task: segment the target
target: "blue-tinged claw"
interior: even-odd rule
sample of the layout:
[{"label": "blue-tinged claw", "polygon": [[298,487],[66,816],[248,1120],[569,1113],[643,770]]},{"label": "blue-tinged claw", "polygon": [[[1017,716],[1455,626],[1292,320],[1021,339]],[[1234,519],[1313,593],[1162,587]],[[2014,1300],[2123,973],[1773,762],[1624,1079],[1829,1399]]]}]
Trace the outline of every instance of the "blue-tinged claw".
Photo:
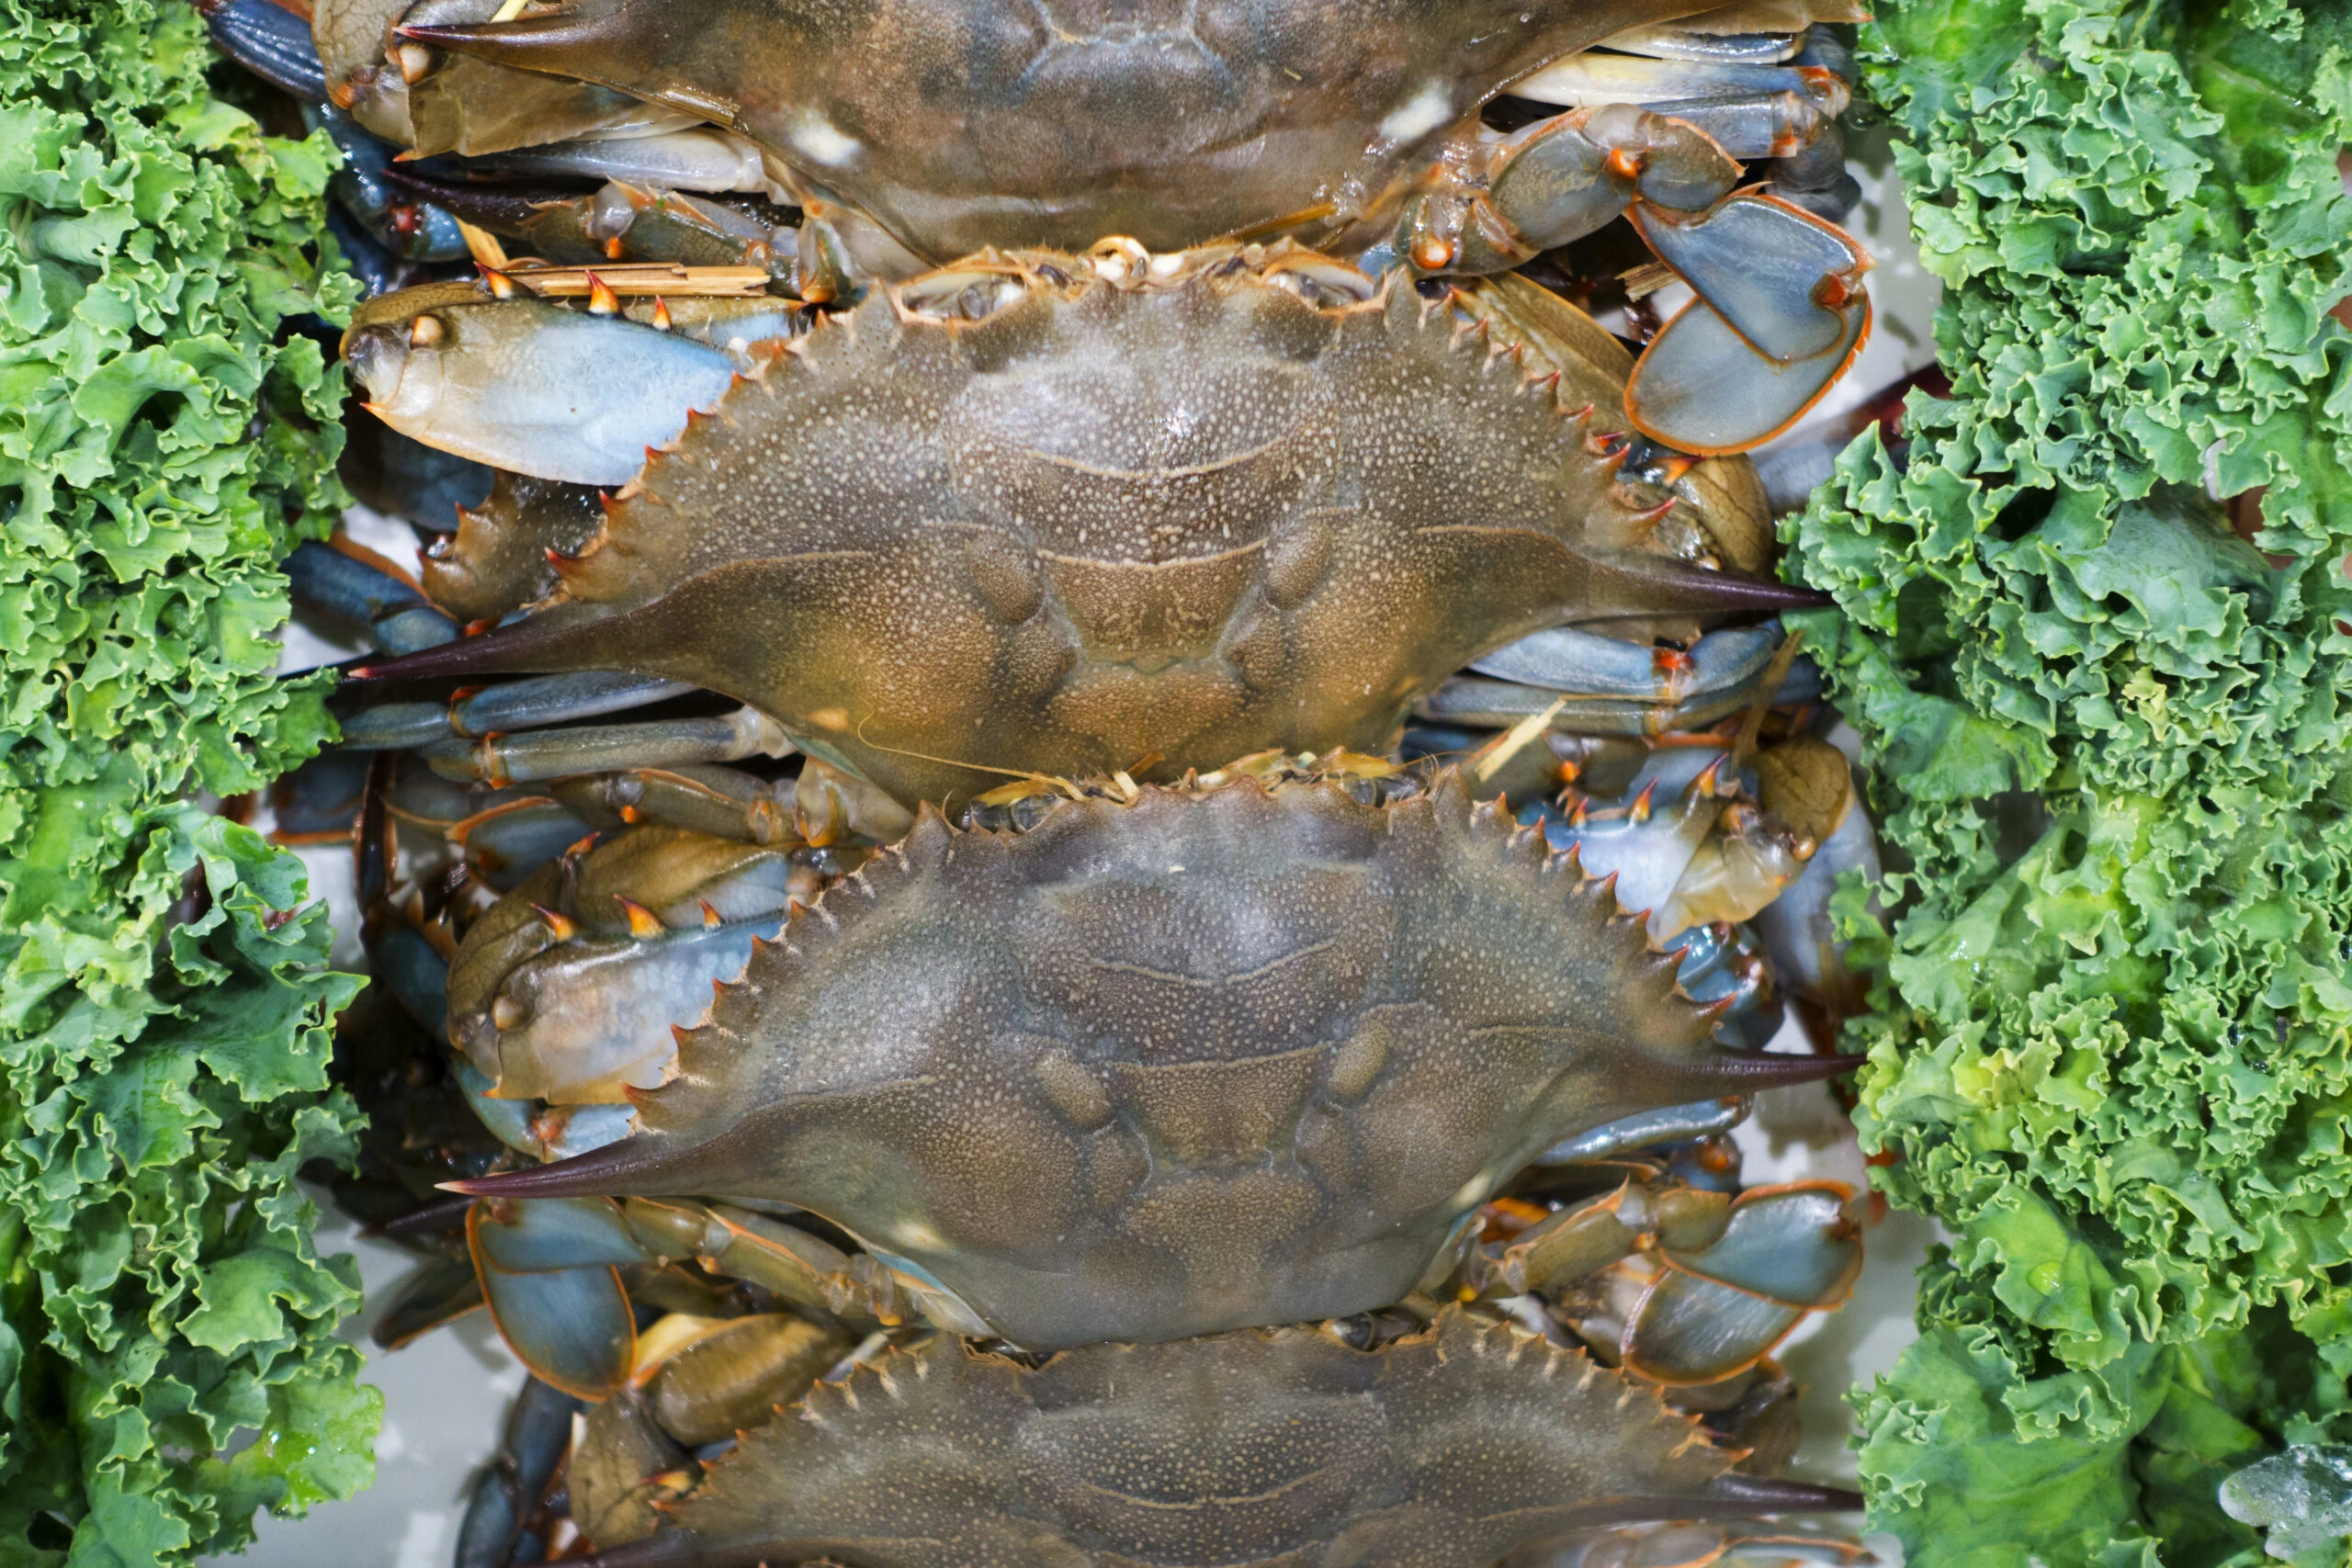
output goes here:
[{"label": "blue-tinged claw", "polygon": [[468,1216],[468,1238],[479,1265],[506,1274],[545,1273],[596,1266],[628,1266],[653,1261],[651,1255],[632,1237],[618,1203],[607,1199],[560,1198],[478,1201]]},{"label": "blue-tinged claw", "polygon": [[327,96],[325,72],[306,21],[271,0],[198,0],[198,7],[214,45],[249,72],[294,96],[311,103],[323,102]]},{"label": "blue-tinged claw", "polygon": [[369,1331],[372,1341],[384,1349],[398,1349],[427,1333],[482,1306],[483,1297],[473,1267],[462,1259],[431,1261],[399,1282]]},{"label": "blue-tinged claw", "polygon": [[311,540],[298,547],[283,564],[296,605],[362,631],[378,649],[397,656],[456,640],[462,628],[430,604],[417,589],[382,568],[325,544]]},{"label": "blue-tinged claw", "polygon": [[1715,456],[1747,450],[1788,430],[1847,371],[1867,333],[1871,316],[1868,296],[1858,290],[1839,306],[1843,333],[1828,351],[1811,358],[1782,364],[1760,354],[1703,299],[1693,299],[1650,343],[1627,386],[1627,416],[1645,434],[1684,450]]},{"label": "blue-tinged claw", "polygon": [[[373,302],[386,308],[345,337],[345,355],[368,396],[368,407],[394,429],[442,450],[542,479],[604,486],[622,486],[644,467],[647,448],[669,443],[684,429],[690,411],[715,408],[736,376],[735,363],[723,350],[615,315],[572,310],[531,299],[470,302],[435,289],[413,314],[401,314],[409,294]],[[631,389],[626,399],[606,396],[616,384]]]},{"label": "blue-tinged claw", "polygon": [[574,1416],[582,1408],[580,1400],[533,1377],[527,1380],[509,1413],[496,1457],[475,1482],[458,1535],[453,1568],[503,1568],[537,1561],[544,1544],[529,1532],[532,1517],[543,1506],[571,1444]]},{"label": "blue-tinged claw", "polygon": [[[632,1309],[616,1268],[594,1261],[570,1267],[549,1260],[567,1258],[643,1259],[611,1203],[612,1231],[607,1235],[581,1204],[538,1213],[539,1203],[477,1205],[469,1213],[468,1237],[484,1297],[503,1337],[537,1377],[581,1399],[603,1399],[625,1386],[634,1359],[635,1325]],[[508,1262],[534,1266],[522,1272]]]},{"label": "blue-tinged claw", "polygon": [[1588,1130],[1544,1151],[1532,1163],[1547,1166],[1584,1163],[1656,1145],[1693,1138],[1729,1129],[1747,1115],[1750,1102],[1742,1096],[1702,1100],[1643,1112]]},{"label": "blue-tinged claw", "polygon": [[1862,1262],[1859,1232],[1847,1213],[1853,1191],[1838,1182],[1811,1181],[1747,1190],[1735,1202],[1721,1235],[1701,1250],[1685,1251],[1668,1246],[1661,1254],[1675,1269],[1781,1304],[1810,1310],[1826,1310],[1846,1299]]},{"label": "blue-tinged claw", "polygon": [[1745,191],[1700,214],[1688,216],[1656,208],[1634,208],[1634,220],[1648,243],[1756,353],[1782,365],[1820,359],[1860,334],[1852,317],[1862,296],[1860,277],[1872,265],[1866,252],[1844,231],[1782,200]]}]

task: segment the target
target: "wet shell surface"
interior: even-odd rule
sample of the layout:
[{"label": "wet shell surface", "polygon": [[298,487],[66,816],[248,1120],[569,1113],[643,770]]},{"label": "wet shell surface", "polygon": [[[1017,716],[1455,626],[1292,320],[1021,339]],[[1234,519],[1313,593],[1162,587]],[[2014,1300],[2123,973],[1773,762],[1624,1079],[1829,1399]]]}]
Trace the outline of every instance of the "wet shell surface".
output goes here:
[{"label": "wet shell surface", "polygon": [[929,812],[905,841],[794,918],[681,1042],[674,1080],[636,1099],[642,1133],[576,1159],[468,1187],[511,1196],[724,1196],[795,1204],[842,1226],[896,1268],[946,1287],[1008,1340],[1036,1350],[1111,1338],[1149,1340],[1365,1311],[1406,1295],[1497,1185],[1559,1140],[1645,1111],[1749,1090],[1758,1064],[1709,1041],[1714,1012],[1678,992],[1677,954],[1657,953],[1611,890],[1443,775],[1430,794],[1374,806],[1337,781],[1141,791],[1131,805],[1099,796],[1061,802],[1024,833],[955,829]]}]

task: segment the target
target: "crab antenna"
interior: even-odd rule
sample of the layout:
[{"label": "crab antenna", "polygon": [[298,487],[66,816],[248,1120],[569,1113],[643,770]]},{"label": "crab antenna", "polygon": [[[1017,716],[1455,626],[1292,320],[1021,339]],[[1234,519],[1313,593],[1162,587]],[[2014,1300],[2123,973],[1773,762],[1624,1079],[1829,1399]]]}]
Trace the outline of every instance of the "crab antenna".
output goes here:
[{"label": "crab antenna", "polygon": [[1719,1047],[1702,1055],[1695,1067],[1699,1075],[1725,1092],[1750,1093],[1771,1088],[1823,1080],[1853,1070],[1866,1060],[1860,1055],[1806,1055]]}]

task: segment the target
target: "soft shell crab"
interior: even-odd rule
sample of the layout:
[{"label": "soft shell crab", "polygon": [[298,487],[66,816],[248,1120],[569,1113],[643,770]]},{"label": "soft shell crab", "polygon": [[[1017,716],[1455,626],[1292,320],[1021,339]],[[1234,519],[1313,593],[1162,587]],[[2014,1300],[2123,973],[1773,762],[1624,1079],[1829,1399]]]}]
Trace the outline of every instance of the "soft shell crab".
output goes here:
[{"label": "soft shell crab", "polygon": [[[447,998],[469,1060],[540,1075],[596,1035],[532,1031],[625,949],[661,971],[664,948],[748,927],[775,932],[684,1041],[675,1080],[631,1098],[650,1127],[585,1157],[467,1183],[477,1292],[539,1377],[594,1401],[566,1471],[571,1525],[621,1563],[1227,1562],[1241,1549],[1303,1562],[1618,1563],[1654,1551],[1845,1555],[1836,1542],[1768,1529],[1661,1523],[1845,1506],[1842,1495],[1764,1479],[1785,1452],[1788,1386],[1765,1357],[1808,1312],[1837,1304],[1860,1262],[1847,1190],[1824,1182],[1741,1190],[1718,1132],[1755,1088],[1836,1072],[1841,1062],[1727,1051],[1707,1035],[1739,1002],[1692,1003],[1612,885],[1651,872],[1614,837],[1675,840],[1670,809],[1590,840],[1625,869],[1595,880],[1491,807],[1471,808],[1458,777],[1339,759],[1310,776],[1256,768],[1197,789],[1016,793],[973,814],[1016,829],[950,829],[935,814],[796,915],[749,916],[760,856],[641,822],[513,882],[459,943]],[[540,1422],[550,1453],[485,1480],[468,1539],[513,1540],[553,1483],[567,1424]],[[1377,1303],[1316,1331],[1163,1337],[1238,1320],[1279,1321]],[[1728,821],[1747,857],[1770,857],[1789,834]],[[1295,1470],[1312,1485],[1235,1490],[1227,1479]],[[1124,1431],[1161,1458],[1139,1472],[1108,1441]],[[1023,1354],[1112,1336],[1160,1343]],[[1152,1501],[1216,1525],[1174,1530]],[[917,1315],[973,1341],[922,1337]],[[508,800],[474,834],[525,814]]]},{"label": "soft shell crab", "polygon": [[[1159,254],[1222,241],[1295,238],[1382,272],[1491,274],[1631,214],[1647,244],[1699,294],[1650,344],[1625,405],[1634,427],[1687,452],[1738,451],[1783,428],[1849,365],[1868,325],[1864,253],[1838,229],[1778,196],[1740,187],[1743,160],[1781,159],[1783,188],[1802,197],[1844,178],[1833,122],[1846,102],[1844,51],[1813,23],[1860,19],[1844,1],[1753,0],[1693,15],[1680,0],[1397,6],[1371,0],[1281,0],[1251,6],[1041,0],[884,0],[846,9],[812,0],[596,0],[517,6],[494,0],[322,0],[315,14],[315,91],[413,152],[481,155],[411,187],[560,262],[737,262],[818,302],[856,298],[868,276],[892,280],[988,246],[1087,247],[1112,234]],[[223,0],[215,36],[285,81],[283,28],[264,0]],[[481,174],[606,178],[592,197],[469,183]],[[732,190],[798,209],[798,228],[706,197]],[[1508,134],[1481,119],[1504,94],[1516,107]]]},{"label": "soft shell crab", "polygon": [[[805,1371],[714,1460],[698,1463],[677,1433],[700,1413],[658,1390],[673,1362],[590,1413],[567,1470],[571,1526],[604,1550],[579,1560],[594,1568],[732,1568],[817,1562],[885,1568],[1233,1568],[1237,1563],[1374,1568],[1618,1568],[1734,1561],[1851,1562],[1864,1555],[1841,1540],[1755,1523],[1761,1517],[1851,1506],[1850,1495],[1735,1470],[1742,1453],[1635,1382],[1513,1322],[1454,1306],[1371,1320],[1231,1334],[1155,1346],[1101,1345],[1037,1362],[943,1336],[879,1353],[820,1382]],[[719,1325],[717,1333],[752,1338],[757,1318]]]},{"label": "soft shell crab", "polygon": [[[1627,357],[1587,316],[1515,277],[1421,294],[1291,246],[1152,256],[982,255],[808,329],[756,300],[694,313],[605,297],[603,313],[450,285],[382,298],[355,321],[347,352],[379,412],[415,436],[537,479],[469,518],[433,570],[468,592],[503,575],[505,604],[548,595],[486,637],[404,632],[390,644],[441,643],[364,673],[409,677],[581,671],[583,716],[625,706],[615,682],[665,695],[684,682],[742,699],[788,740],[909,800],[962,800],[1012,774],[1171,778],[1254,751],[1385,748],[1408,705],[1462,665],[1544,627],[1558,627],[1520,672],[1559,689],[1565,727],[1584,697],[1639,696],[1657,725],[1728,711],[1753,693],[1770,649],[1750,637],[1667,654],[1645,644],[1815,596],[1749,574],[1770,559],[1761,494],[1746,460],[1677,458],[1607,427]],[[426,740],[424,729],[370,730],[390,744]],[[583,380],[637,389],[609,405]],[[628,483],[602,505],[582,485]]]}]

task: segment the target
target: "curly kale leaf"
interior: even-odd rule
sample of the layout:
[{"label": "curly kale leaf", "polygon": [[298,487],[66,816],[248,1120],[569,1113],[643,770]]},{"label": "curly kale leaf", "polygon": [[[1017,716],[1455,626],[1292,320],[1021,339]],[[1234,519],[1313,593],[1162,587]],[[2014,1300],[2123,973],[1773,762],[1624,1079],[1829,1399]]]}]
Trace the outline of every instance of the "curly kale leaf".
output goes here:
[{"label": "curly kale leaf", "polygon": [[[2327,313],[2352,292],[2352,213],[2336,162],[2352,131],[2352,6],[2270,0],[1897,0],[1862,37],[1868,90],[1894,119],[1924,262],[1946,283],[1936,334],[1951,396],[1910,400],[1899,448],[1866,436],[1788,531],[1803,576],[1838,600],[1806,633],[1868,745],[1897,920],[1868,951],[1877,984],[1849,1043],[1869,1052],[1856,1117],[1890,1198],[1936,1215],[1955,1240],[1925,1271],[1919,1343],[1859,1405],[1872,1517],[1922,1565],[2254,1564],[2261,1541],[2217,1506],[2222,1477],[2278,1445],[2342,1438],[2352,1361],[2352,1155],[2343,1130],[2352,1101],[2352,337]],[[2260,490],[2259,526],[2234,534],[2207,487],[2226,497]]]},{"label": "curly kale leaf", "polygon": [[332,1331],[358,1301],[353,1267],[312,1250],[313,1211],[293,1182],[305,1161],[350,1157],[357,1115],[326,1082],[326,1021],[357,983],[327,970],[324,913],[303,908],[300,863],[186,797],[250,790],[313,749],[327,728],[317,686],[271,677],[287,603],[276,560],[334,515],[341,380],[299,319],[343,314],[352,294],[319,240],[331,145],[271,138],[207,85],[213,59],[192,9],[141,1],[0,0],[0,1563],[142,1566],[240,1546],[259,1506],[295,1511],[365,1484],[379,1396],[355,1383],[358,1358]]}]

